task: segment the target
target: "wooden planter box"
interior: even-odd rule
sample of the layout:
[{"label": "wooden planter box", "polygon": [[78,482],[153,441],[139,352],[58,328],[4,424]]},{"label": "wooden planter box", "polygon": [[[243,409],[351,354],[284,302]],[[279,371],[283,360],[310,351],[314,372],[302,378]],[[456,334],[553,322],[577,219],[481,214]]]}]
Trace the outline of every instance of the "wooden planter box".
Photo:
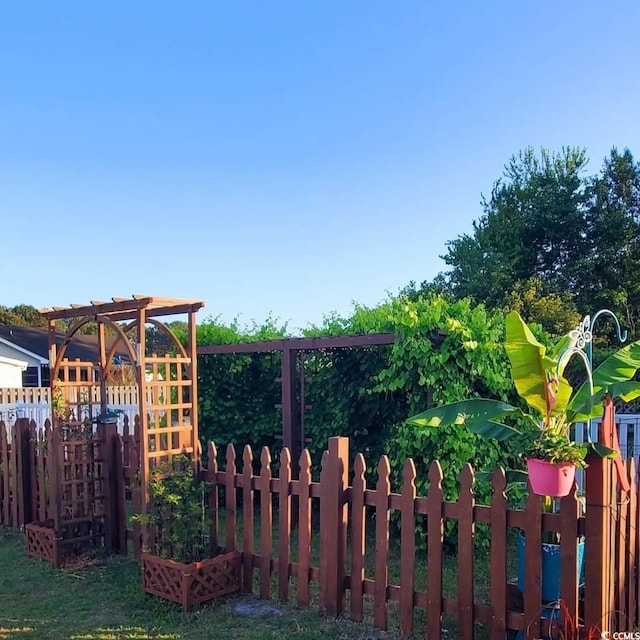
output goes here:
[{"label": "wooden planter box", "polygon": [[60,539],[53,527],[53,520],[45,520],[47,521],[34,522],[26,525],[25,529],[27,544],[27,552],[29,557],[42,559],[52,564],[54,567],[59,568],[62,563],[62,554],[61,550]]},{"label": "wooden planter box", "polygon": [[241,564],[242,553],[235,551],[198,562],[185,564],[146,553],[141,553],[141,565],[143,588],[145,592],[180,604],[185,612],[193,606],[200,604],[221,596],[240,590]]}]

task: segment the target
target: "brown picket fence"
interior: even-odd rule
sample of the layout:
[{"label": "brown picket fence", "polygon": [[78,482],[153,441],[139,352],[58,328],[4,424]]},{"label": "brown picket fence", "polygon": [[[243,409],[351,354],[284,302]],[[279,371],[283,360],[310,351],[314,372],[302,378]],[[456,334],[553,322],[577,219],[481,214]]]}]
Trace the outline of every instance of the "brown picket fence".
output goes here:
[{"label": "brown picket fence", "polygon": [[[460,473],[458,501],[444,500],[441,463],[434,461],[428,470],[429,488],[425,497],[416,495],[416,469],[411,459],[405,462],[400,490],[392,491],[390,462],[383,456],[371,478],[363,455],[358,453],[350,464],[348,438],[332,437],[321,461],[321,474],[314,480],[310,453],[303,451],[294,477],[290,452],[284,448],[275,461],[266,448],[256,460],[249,445],[244,447],[240,460],[231,444],[222,457],[212,442],[207,448],[208,467],[201,469],[201,477],[208,482],[209,541],[214,552],[238,550],[242,553],[243,590],[267,599],[292,602],[302,607],[316,606],[328,616],[347,614],[354,622],[369,618],[378,629],[396,626],[402,634],[424,632],[429,639],[443,637],[443,616],[454,620],[460,639],[472,639],[479,623],[485,626],[491,639],[504,639],[508,630],[522,631],[522,638],[536,638],[552,633],[541,602],[542,542],[545,532],[560,533],[561,567],[559,620],[551,623],[552,628],[575,622],[585,636],[607,631],[635,629],[640,623],[638,596],[640,592],[638,487],[633,459],[625,468],[633,488],[627,495],[619,492],[611,460],[593,459],[586,472],[586,511],[575,493],[562,499],[558,513],[543,513],[540,497],[530,494],[523,509],[508,509],[504,471],[498,469],[492,476],[493,493],[489,504],[476,504],[474,472],[468,464]],[[11,430],[0,423],[0,523],[11,528],[48,516],[48,425],[38,431],[33,423],[18,422]],[[109,479],[104,515],[108,551],[132,552],[137,559],[143,547],[140,526],[130,524],[125,514],[141,511],[139,425],[138,420],[121,435],[110,433],[111,460],[104,476]],[[526,537],[524,593],[519,593],[509,569],[514,551],[513,539],[519,529]],[[453,562],[445,556],[444,530],[446,521],[457,522],[457,546]],[[577,584],[577,540],[586,537],[584,585]],[[477,552],[476,533],[480,527],[488,531],[488,551]],[[453,564],[454,584],[445,584],[445,563]],[[423,539],[415,535],[417,523],[427,524]],[[489,576],[480,586],[475,573]],[[392,518],[400,535],[392,536]]]}]

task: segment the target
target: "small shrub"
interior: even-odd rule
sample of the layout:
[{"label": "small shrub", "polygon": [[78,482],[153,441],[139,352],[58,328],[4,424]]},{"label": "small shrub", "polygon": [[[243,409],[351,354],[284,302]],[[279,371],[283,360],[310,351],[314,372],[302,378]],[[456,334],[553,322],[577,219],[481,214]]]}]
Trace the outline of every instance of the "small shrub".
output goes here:
[{"label": "small shrub", "polygon": [[171,462],[162,463],[152,472],[149,481],[149,501],[146,513],[132,516],[133,521],[150,528],[155,537],[154,548],[146,550],[159,556],[185,563],[198,561],[206,557],[208,526],[205,507],[208,484],[199,480],[196,476],[193,461],[186,455],[174,456]]}]

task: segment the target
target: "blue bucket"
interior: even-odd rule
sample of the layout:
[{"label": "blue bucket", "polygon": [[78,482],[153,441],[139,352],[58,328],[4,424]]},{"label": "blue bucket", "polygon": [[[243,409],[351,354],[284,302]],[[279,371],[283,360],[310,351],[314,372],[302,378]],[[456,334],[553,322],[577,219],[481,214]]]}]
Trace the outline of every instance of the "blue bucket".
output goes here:
[{"label": "blue bucket", "polygon": [[[558,601],[560,597],[560,544],[542,543],[542,602],[549,602]],[[517,586],[520,591],[524,592],[525,576],[525,541],[524,534],[520,533],[518,537],[518,565]],[[579,587],[584,585],[584,541],[579,541],[577,545],[577,578]]]}]

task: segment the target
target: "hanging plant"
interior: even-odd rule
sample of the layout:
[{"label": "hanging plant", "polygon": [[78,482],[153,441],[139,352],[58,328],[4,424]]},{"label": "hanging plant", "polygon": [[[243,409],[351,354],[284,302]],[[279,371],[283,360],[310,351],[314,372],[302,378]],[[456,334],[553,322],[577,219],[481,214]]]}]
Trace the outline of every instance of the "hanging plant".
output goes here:
[{"label": "hanging plant", "polygon": [[[512,312],[507,316],[505,347],[511,366],[511,376],[518,395],[528,404],[529,412],[505,402],[488,399],[472,399],[448,404],[434,408],[409,418],[408,423],[421,429],[435,427],[444,428],[461,425],[485,438],[505,441],[512,439],[525,461],[543,460],[553,473],[557,473],[559,467],[568,474],[575,473],[575,467],[584,467],[587,454],[591,453],[612,458],[620,453],[598,443],[584,443],[571,440],[571,428],[573,424],[602,415],[602,403],[606,394],[628,401],[640,396],[640,384],[631,380],[640,366],[640,340],[619,350],[602,363],[593,373],[588,369],[588,380],[575,392],[563,374],[569,359],[579,353],[588,366],[588,361],[582,349],[585,343],[585,328],[588,324],[588,318],[575,330],[568,333],[548,353],[545,346],[540,344],[517,312]],[[568,491],[573,484],[573,476],[558,491]],[[559,496],[567,493],[555,493]]]}]

